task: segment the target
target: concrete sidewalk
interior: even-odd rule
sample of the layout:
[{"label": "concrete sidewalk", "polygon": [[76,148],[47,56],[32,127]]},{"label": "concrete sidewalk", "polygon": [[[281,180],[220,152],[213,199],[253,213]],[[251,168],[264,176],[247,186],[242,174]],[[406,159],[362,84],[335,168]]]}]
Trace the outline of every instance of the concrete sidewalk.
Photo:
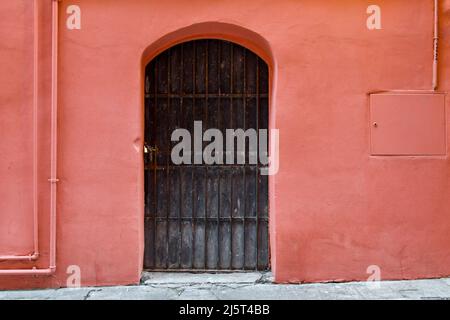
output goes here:
[{"label": "concrete sidewalk", "polygon": [[450,299],[450,279],[417,280],[411,281],[390,281],[375,283],[360,282],[292,285],[284,285],[272,284],[271,273],[200,274],[178,273],[144,273],[141,286],[128,286],[85,288],[38,290],[24,291],[0,291],[0,300],[7,299],[45,299],[53,300],[57,299],[94,300],[117,299],[144,300],[185,300],[195,299],[202,300],[235,300],[248,299],[252,300],[267,299],[284,299],[291,300],[314,299],[331,299],[335,300],[348,299]]}]

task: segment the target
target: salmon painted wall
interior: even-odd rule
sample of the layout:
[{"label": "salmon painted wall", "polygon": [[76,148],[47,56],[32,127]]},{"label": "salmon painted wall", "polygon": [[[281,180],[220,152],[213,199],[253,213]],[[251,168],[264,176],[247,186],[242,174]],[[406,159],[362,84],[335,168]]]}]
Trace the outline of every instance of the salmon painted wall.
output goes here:
[{"label": "salmon painted wall", "polygon": [[[211,37],[233,40],[257,52],[271,65],[271,127],[280,129],[280,172],[270,179],[270,208],[272,269],[278,282],[301,282],[366,280],[368,265],[380,266],[382,279],[405,279],[450,276],[450,163],[447,156],[409,157],[370,157],[368,92],[386,89],[429,89],[431,85],[432,63],[433,2],[424,0],[346,0],[224,1],[64,0],[60,2],[59,71],[58,193],[57,208],[57,273],[51,277],[0,276],[0,288],[60,287],[66,285],[68,265],[81,267],[82,286],[138,283],[142,267],[143,249],[143,169],[142,165],[143,113],[142,71],[144,63],[158,52],[177,42],[190,38]],[[0,255],[30,253],[32,249],[32,148],[33,6],[30,0],[0,2],[0,221]],[[0,261],[0,269],[48,267],[49,237],[50,108],[51,0],[40,2],[39,123],[39,238],[42,254],[37,262],[15,263]],[[440,92],[450,90],[450,0],[442,0],[440,14]],[[366,26],[367,6],[378,4],[382,11],[382,29],[369,31]],[[73,3],[81,7],[81,30],[68,30],[66,8]]]}]

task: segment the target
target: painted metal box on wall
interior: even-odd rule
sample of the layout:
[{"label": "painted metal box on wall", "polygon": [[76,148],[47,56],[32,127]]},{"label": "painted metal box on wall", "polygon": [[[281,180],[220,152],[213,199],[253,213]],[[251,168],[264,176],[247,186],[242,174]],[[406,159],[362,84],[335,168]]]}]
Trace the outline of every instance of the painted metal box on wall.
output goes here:
[{"label": "painted metal box on wall", "polygon": [[408,94],[386,93],[384,94],[371,94],[370,99],[371,150],[371,155],[412,156],[428,156],[445,155],[447,147],[446,134],[446,126],[445,95],[436,93],[424,93]]}]

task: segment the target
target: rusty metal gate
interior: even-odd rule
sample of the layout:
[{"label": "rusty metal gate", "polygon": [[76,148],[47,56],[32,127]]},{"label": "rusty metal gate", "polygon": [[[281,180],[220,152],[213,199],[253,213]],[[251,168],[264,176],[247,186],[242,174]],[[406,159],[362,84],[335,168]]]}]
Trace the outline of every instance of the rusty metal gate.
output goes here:
[{"label": "rusty metal gate", "polygon": [[156,270],[264,270],[269,268],[268,213],[268,177],[260,174],[261,165],[246,165],[226,164],[222,165],[188,164],[174,165],[171,160],[171,149],[177,142],[171,142],[171,134],[175,128],[185,128],[193,135],[194,121],[203,121],[203,131],[209,128],[218,128],[225,134],[225,129],[268,129],[268,65],[251,51],[230,42],[219,40],[196,40],[177,45],[160,54],[146,66],[145,101],[146,144],[145,167],[145,249],[144,268]]}]

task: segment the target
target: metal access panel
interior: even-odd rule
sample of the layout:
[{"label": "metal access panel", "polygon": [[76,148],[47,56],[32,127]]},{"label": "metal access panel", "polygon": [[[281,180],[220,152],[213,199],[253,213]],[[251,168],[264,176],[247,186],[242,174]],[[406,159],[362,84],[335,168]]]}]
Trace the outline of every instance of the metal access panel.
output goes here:
[{"label": "metal access panel", "polygon": [[260,174],[261,164],[194,164],[191,154],[191,164],[175,165],[171,160],[171,151],[176,142],[171,142],[171,134],[175,128],[187,129],[194,137],[194,121],[203,121],[203,131],[215,127],[223,133],[228,129],[268,129],[268,65],[255,54],[234,43],[218,40],[196,40],[177,45],[162,53],[149,63],[146,69],[145,118],[146,123],[145,140],[148,152],[145,158],[145,247],[144,268],[155,270],[194,270],[198,271],[217,270],[265,270],[269,268],[268,197],[268,177]]},{"label": "metal access panel", "polygon": [[371,155],[409,156],[421,156],[446,155],[446,128],[445,95],[437,93],[395,94],[384,94],[372,94],[370,97],[370,111]]}]

